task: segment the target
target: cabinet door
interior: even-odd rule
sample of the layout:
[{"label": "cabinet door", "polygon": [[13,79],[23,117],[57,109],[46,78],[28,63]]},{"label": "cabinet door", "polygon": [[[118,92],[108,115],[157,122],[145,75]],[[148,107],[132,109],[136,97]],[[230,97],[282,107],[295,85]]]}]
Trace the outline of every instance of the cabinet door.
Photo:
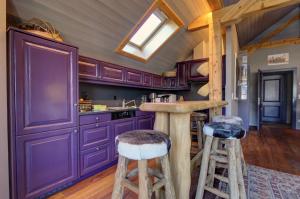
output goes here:
[{"label": "cabinet door", "polygon": [[16,163],[17,165],[17,177],[18,181],[17,185],[18,191],[18,198],[36,198],[41,195],[70,182],[74,180],[78,177],[78,134],[77,129],[70,129],[58,130],[50,132],[39,133],[31,135],[19,136],[16,141],[17,159]]},{"label": "cabinet door", "polygon": [[148,73],[144,73],[143,78],[143,85],[149,87],[147,86],[151,87],[152,83],[152,74]]},{"label": "cabinet door", "polygon": [[177,79],[178,87],[183,87],[183,88],[188,86],[187,79],[187,67],[188,65],[184,63],[183,64],[181,63],[177,65]]},{"label": "cabinet door", "polygon": [[105,143],[107,144],[102,144],[98,146],[81,152],[81,154],[80,159],[81,159],[80,163],[81,167],[80,172],[81,176],[82,176],[96,170],[101,169],[101,167],[103,167],[107,165],[111,162],[112,152],[111,144],[109,143]]},{"label": "cabinet door", "polygon": [[141,71],[129,70],[127,68],[126,73],[126,81],[128,84],[141,85],[142,85],[142,73]]},{"label": "cabinet door", "polygon": [[[113,127],[114,135],[115,137],[119,135],[128,131],[130,131],[136,129],[136,127],[135,118],[129,118],[131,119],[127,119],[115,120],[113,123]],[[114,149],[112,149],[114,153],[113,154],[113,160],[117,159],[118,156],[115,144],[115,142],[113,142],[112,147]]]},{"label": "cabinet door", "polygon": [[113,138],[113,134],[111,131],[111,123],[109,122],[105,122],[107,123],[98,123],[90,125],[85,125],[80,127],[80,149],[83,150],[96,146],[110,142]]},{"label": "cabinet door", "polygon": [[79,57],[79,63],[78,61],[79,69],[79,77],[85,79],[98,79],[96,78],[100,77],[99,66],[98,61],[85,57]]},{"label": "cabinet door", "polygon": [[153,116],[151,115],[149,115],[147,116],[138,117],[137,120],[137,129],[151,129],[152,131],[153,127]]},{"label": "cabinet door", "polygon": [[205,64],[209,61],[207,60],[202,60],[198,61],[194,60],[196,61],[192,61],[189,63],[188,72],[188,80],[193,81],[200,81],[198,82],[206,81],[204,82],[208,81],[208,76],[204,76],[200,74],[197,70],[202,64]]},{"label": "cabinet door", "polygon": [[100,67],[101,73],[101,80],[110,82],[114,83],[123,83],[124,81],[124,76],[125,78],[124,72],[124,68],[116,65],[104,62],[102,62]]},{"label": "cabinet door", "polygon": [[154,83],[151,85],[155,88],[161,88],[162,86],[162,77],[159,75],[153,75],[152,78],[152,82]]},{"label": "cabinet door", "polygon": [[13,37],[13,49],[11,70],[13,74],[10,74],[11,78],[12,92],[14,94],[15,106],[16,130],[17,135],[33,133],[64,128],[75,127],[77,123],[78,112],[77,107],[77,86],[78,82],[77,71],[77,49],[63,44],[18,32],[14,32]]}]

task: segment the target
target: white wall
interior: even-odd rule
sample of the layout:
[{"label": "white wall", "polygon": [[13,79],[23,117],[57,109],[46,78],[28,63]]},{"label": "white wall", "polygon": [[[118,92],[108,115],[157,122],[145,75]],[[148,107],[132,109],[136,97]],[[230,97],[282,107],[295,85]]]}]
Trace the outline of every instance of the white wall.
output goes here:
[{"label": "white wall", "polygon": [[1,92],[0,99],[0,155],[0,199],[9,199],[9,182],[8,173],[9,175],[8,166],[8,154],[7,121],[7,94],[6,89],[7,91],[6,82],[6,0],[0,0],[0,94]]}]

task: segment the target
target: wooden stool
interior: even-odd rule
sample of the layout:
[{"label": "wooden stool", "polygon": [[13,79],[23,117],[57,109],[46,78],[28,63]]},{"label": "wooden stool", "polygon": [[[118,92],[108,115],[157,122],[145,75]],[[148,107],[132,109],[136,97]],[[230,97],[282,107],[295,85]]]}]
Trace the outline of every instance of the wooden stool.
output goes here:
[{"label": "wooden stool", "polygon": [[[220,123],[233,124],[243,126],[243,121],[240,117],[234,116],[230,116],[218,115],[220,116],[215,116],[212,118],[212,122],[215,123]],[[237,145],[241,148],[240,152],[241,152],[240,156],[241,154],[242,167],[244,177],[245,176],[247,176],[247,168],[246,161],[245,161],[243,152],[241,146],[240,140],[237,140]],[[218,143],[219,142],[217,141],[214,142],[218,142],[213,144],[213,150],[216,150],[217,153],[221,151],[217,150],[216,149],[216,145],[218,146],[219,144],[224,145],[224,140],[222,142]],[[223,153],[224,155],[224,150]]]},{"label": "wooden stool", "polygon": [[[197,130],[196,137],[197,135],[198,148],[199,150],[197,154],[192,158],[191,163],[191,172],[192,172],[194,168],[198,165],[200,165],[202,155],[203,151],[203,146],[205,137],[202,131],[202,130],[204,126],[206,118],[207,120],[207,115],[203,113],[197,112],[193,112],[191,115],[191,124],[195,122],[197,125]],[[193,132],[192,135],[194,135]]]},{"label": "wooden stool", "polygon": [[[150,199],[153,192],[165,187],[165,198],[176,198],[174,189],[171,177],[168,156],[168,152],[171,146],[170,138],[165,134],[161,132],[152,130],[135,130],[119,135],[116,139],[117,148],[119,153],[119,157],[117,169],[115,176],[115,181],[112,199],[119,199],[123,198],[124,188],[125,187],[138,194],[140,199]],[[156,158],[160,158],[160,162],[162,169],[162,173],[158,170],[154,170],[147,167],[147,160]],[[127,166],[128,160],[138,160],[138,167],[127,173]],[[138,186],[129,180],[129,177],[137,176],[138,174],[139,180]],[[149,175],[159,179],[153,184],[150,180]]]},{"label": "wooden stool", "polygon": [[[238,199],[246,199],[246,194],[244,184],[241,161],[241,155],[239,141],[242,138],[247,134],[240,125],[232,124],[218,123],[205,124],[203,131],[206,136],[206,138],[202,160],[200,173],[197,190],[196,199],[203,199],[204,190],[208,191],[218,196],[223,198]],[[208,173],[209,165],[210,161],[217,162],[228,166],[228,177],[216,174],[214,170],[209,176],[212,180],[212,182],[207,179],[209,179],[207,175]],[[211,149],[214,141],[220,139],[225,140],[225,148],[226,154],[222,154],[223,152],[217,152]],[[213,187],[214,183],[214,179],[218,179],[218,180],[229,184],[229,194],[217,189]]]}]

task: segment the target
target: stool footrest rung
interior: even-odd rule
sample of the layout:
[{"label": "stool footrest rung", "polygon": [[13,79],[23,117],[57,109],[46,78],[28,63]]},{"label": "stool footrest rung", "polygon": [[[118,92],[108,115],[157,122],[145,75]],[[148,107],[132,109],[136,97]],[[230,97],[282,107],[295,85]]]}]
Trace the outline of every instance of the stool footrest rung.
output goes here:
[{"label": "stool footrest rung", "polygon": [[211,154],[210,159],[217,161],[216,162],[224,163],[228,163],[228,161],[227,157],[216,155],[212,155]]},{"label": "stool footrest rung", "polygon": [[228,169],[228,165],[227,165],[223,163],[216,163],[216,167],[226,169]]},{"label": "stool footrest rung", "polygon": [[166,179],[164,178],[162,179],[161,179],[154,184],[153,187],[153,191],[152,189],[153,192],[158,190],[166,184]]},{"label": "stool footrest rung", "polygon": [[214,177],[215,178],[226,183],[229,183],[229,179],[226,177],[219,175],[215,174]]},{"label": "stool footrest rung", "polygon": [[130,190],[138,194],[139,193],[139,189],[138,186],[129,180],[127,179],[123,179],[122,182],[122,186],[124,186]]},{"label": "stool footrest rung", "polygon": [[220,197],[227,199],[229,199],[229,194],[223,192],[218,190],[219,189],[209,187],[207,186],[204,187],[205,190],[214,194]]},{"label": "stool footrest rung", "polygon": [[227,151],[225,150],[221,150],[217,149],[216,152],[217,154],[221,154],[227,156]]}]

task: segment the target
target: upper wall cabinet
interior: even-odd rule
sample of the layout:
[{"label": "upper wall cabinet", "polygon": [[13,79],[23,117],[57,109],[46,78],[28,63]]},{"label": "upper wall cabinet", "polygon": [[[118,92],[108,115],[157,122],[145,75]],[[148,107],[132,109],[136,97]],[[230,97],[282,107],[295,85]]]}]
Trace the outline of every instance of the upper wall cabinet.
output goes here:
[{"label": "upper wall cabinet", "polygon": [[144,73],[143,78],[143,86],[150,87],[152,86],[152,74],[148,73]]},{"label": "upper wall cabinet", "polygon": [[143,75],[141,71],[126,69],[125,71],[126,83],[130,84],[139,85],[143,85],[143,78],[142,80]]},{"label": "upper wall cabinet", "polygon": [[101,80],[106,81],[119,83],[123,83],[125,81],[124,68],[120,66],[105,62],[101,62],[100,68],[101,74]]},{"label": "upper wall cabinet", "polygon": [[77,86],[78,82],[77,73],[77,60],[78,62],[77,48],[64,44],[44,39],[20,32],[16,31],[10,31],[10,65],[9,72],[10,76],[11,96],[12,118],[15,118],[16,128],[16,134],[20,135],[64,128],[75,127],[77,124]]},{"label": "upper wall cabinet", "polygon": [[208,59],[201,59],[197,60],[193,60],[187,63],[188,65],[188,80],[191,81],[208,81]]},{"label": "upper wall cabinet", "polygon": [[162,86],[162,77],[159,75],[153,75],[152,78],[152,84],[154,88],[161,88]]},{"label": "upper wall cabinet", "polygon": [[89,58],[80,56],[79,59],[78,66],[79,64],[79,76],[80,78],[95,79],[100,78],[100,71],[99,62],[96,60]]}]

